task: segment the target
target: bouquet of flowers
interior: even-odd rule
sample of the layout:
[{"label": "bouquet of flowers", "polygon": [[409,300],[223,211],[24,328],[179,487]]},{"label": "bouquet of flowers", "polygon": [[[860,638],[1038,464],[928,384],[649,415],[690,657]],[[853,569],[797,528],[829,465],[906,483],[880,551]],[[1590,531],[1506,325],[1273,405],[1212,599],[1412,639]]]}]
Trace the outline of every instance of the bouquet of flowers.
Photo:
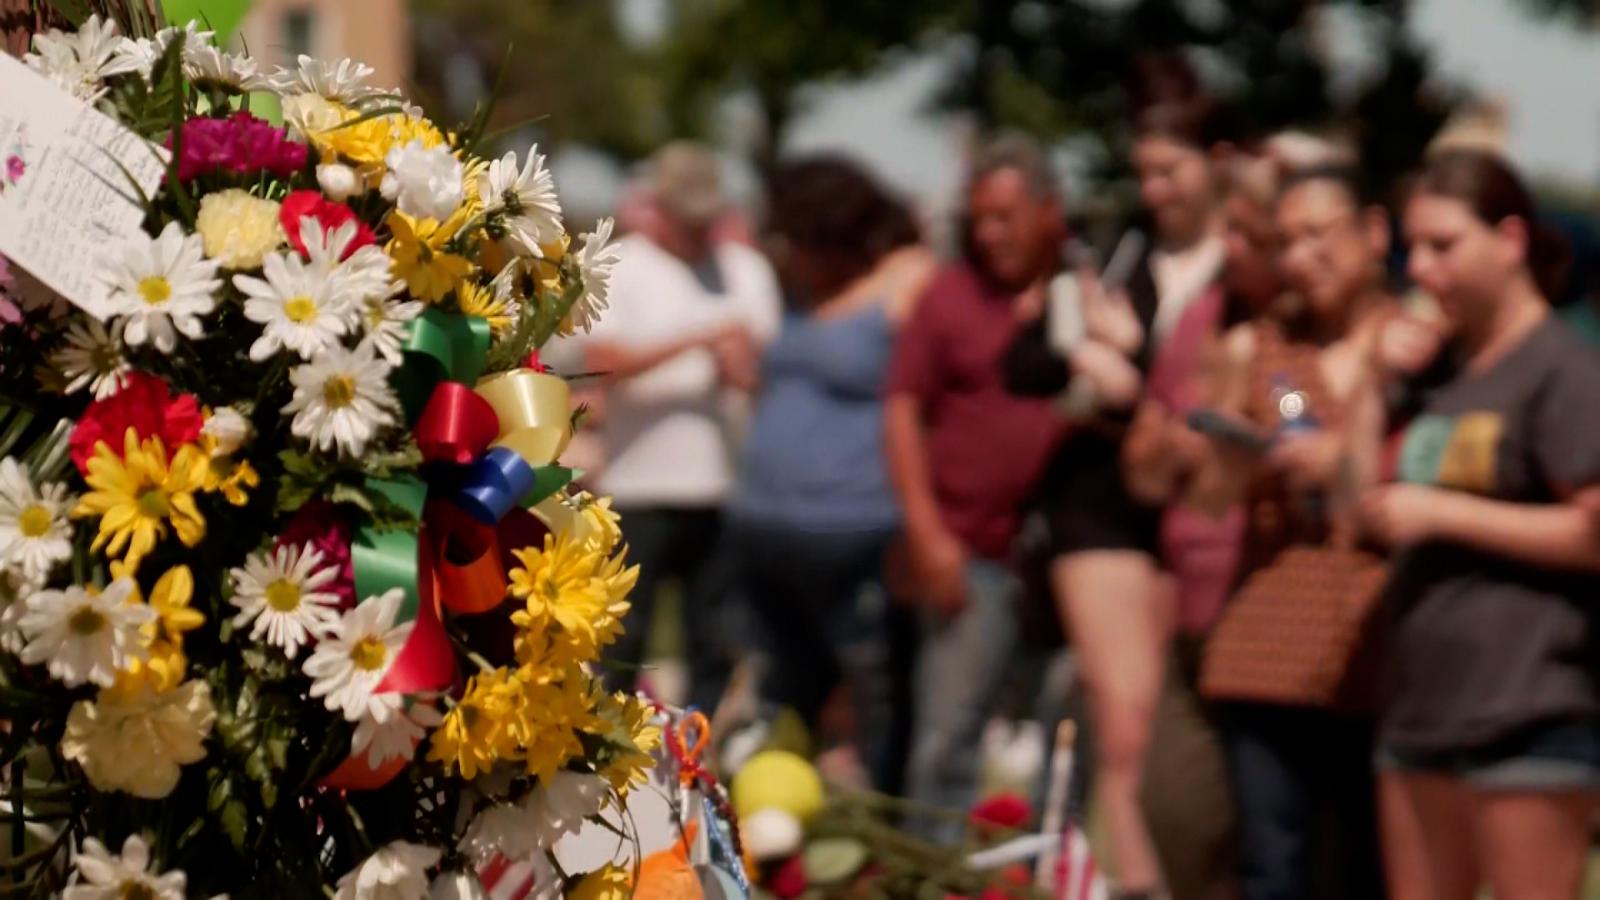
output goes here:
[{"label": "bouquet of flowers", "polygon": [[[300,57],[297,66],[272,72],[217,47],[195,23],[133,37],[92,16],[74,32],[37,34],[25,64],[151,142],[167,167],[157,191],[122,186],[144,209],[143,234],[84,263],[105,284],[105,318],[22,292],[0,329],[0,842],[0,880],[9,895],[83,897],[485,897],[475,873],[493,860],[537,857],[607,808],[622,810],[661,741],[651,710],[638,698],[606,691],[592,668],[617,635],[634,579],[609,501],[577,490],[558,460],[575,424],[565,382],[538,363],[538,348],[553,335],[587,329],[606,307],[611,223],[569,240],[551,176],[536,150],[484,160],[476,152],[489,112],[457,131],[442,130],[397,94],[370,87],[367,66]],[[621,895],[632,873],[616,863],[591,872],[559,873],[557,889],[592,898]],[[284,128],[252,114],[248,97],[265,90],[280,99]]]}]

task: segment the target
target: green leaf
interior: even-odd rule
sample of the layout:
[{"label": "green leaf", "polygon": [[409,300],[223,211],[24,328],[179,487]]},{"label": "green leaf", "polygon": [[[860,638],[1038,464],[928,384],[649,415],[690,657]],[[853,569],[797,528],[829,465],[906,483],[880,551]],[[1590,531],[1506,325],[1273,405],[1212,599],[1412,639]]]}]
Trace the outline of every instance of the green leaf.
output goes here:
[{"label": "green leaf", "polygon": [[496,103],[502,92],[512,58],[513,45],[508,42],[500,64],[492,87],[485,98],[479,101],[472,121],[462,134],[459,142],[461,149],[469,153],[475,153],[477,147],[482,141]]},{"label": "green leaf", "polygon": [[342,503],[356,506],[370,515],[376,511],[377,506],[371,494],[359,487],[345,483],[336,483],[331,486],[327,496],[330,501],[336,504]]},{"label": "green leaf", "polygon": [[237,851],[243,852],[245,848],[245,837],[248,816],[244,803],[239,799],[231,798],[223,804],[220,814],[220,822],[230,841]]},{"label": "green leaf", "polygon": [[317,486],[303,482],[285,479],[279,489],[275,506],[278,513],[292,513],[298,510],[317,495]]},{"label": "green leaf", "polygon": [[49,5],[69,21],[76,27],[80,27],[94,12],[89,0],[50,0]]}]

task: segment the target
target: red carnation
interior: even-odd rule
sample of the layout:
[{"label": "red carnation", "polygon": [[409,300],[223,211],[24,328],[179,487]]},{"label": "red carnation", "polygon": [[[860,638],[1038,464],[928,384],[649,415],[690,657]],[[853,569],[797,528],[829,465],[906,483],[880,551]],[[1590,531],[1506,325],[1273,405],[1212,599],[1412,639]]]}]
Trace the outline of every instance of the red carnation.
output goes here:
[{"label": "red carnation", "polygon": [[1014,793],[1001,793],[988,798],[977,804],[970,813],[970,820],[981,832],[996,829],[1022,829],[1030,820],[1033,814],[1030,805],[1026,799]]},{"label": "red carnation", "polygon": [[788,860],[774,872],[769,881],[768,887],[771,893],[781,900],[793,900],[806,892],[810,887],[805,873],[803,861],[799,855]]},{"label": "red carnation", "polygon": [[141,441],[157,435],[168,449],[200,437],[203,421],[195,395],[183,394],[173,398],[168,383],[158,377],[147,373],[135,371],[125,375],[122,388],[108,397],[90,403],[75,426],[69,440],[70,455],[79,472],[87,474],[87,464],[100,441],[105,441],[116,455],[122,456],[126,429],[133,428]]},{"label": "red carnation", "polygon": [[308,253],[301,235],[301,222],[304,217],[311,216],[319,222],[324,231],[336,229],[350,221],[356,221],[356,236],[346,248],[340,260],[346,258],[362,247],[375,244],[376,238],[371,228],[359,220],[353,210],[346,204],[327,200],[318,190],[298,190],[290,193],[280,204],[280,222],[292,245],[303,255]]}]

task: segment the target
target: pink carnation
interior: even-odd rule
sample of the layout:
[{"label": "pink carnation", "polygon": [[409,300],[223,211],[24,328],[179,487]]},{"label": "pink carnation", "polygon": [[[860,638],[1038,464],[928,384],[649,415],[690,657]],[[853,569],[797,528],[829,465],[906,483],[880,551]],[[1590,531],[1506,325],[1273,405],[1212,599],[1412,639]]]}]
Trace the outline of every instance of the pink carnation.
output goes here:
[{"label": "pink carnation", "polygon": [[178,174],[180,180],[186,181],[202,175],[220,171],[238,174],[251,174],[264,170],[280,178],[286,178],[307,165],[307,147],[289,139],[285,131],[245,111],[238,111],[226,118],[196,117],[185,122],[182,127]]},{"label": "pink carnation", "polygon": [[327,588],[339,596],[342,610],[352,608],[356,601],[351,547],[352,543],[351,525],[338,512],[334,504],[321,500],[314,500],[301,507],[293,517],[275,543],[275,547],[290,545],[303,546],[307,543],[323,553],[323,566],[331,564],[338,567],[338,575]]}]

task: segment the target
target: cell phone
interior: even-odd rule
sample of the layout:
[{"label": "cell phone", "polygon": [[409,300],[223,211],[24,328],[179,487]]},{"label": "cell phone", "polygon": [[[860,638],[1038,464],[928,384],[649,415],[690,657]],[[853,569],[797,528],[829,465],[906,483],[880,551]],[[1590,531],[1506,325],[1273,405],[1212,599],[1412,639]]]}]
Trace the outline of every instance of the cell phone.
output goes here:
[{"label": "cell phone", "polygon": [[1139,260],[1143,254],[1147,241],[1145,235],[1140,230],[1129,230],[1119,241],[1109,261],[1100,276],[1100,286],[1103,293],[1109,295],[1124,289],[1131,277]]},{"label": "cell phone", "polygon": [[1273,442],[1271,437],[1244,423],[1213,409],[1201,409],[1190,412],[1186,419],[1188,426],[1193,430],[1214,439],[1254,453],[1265,453],[1271,446]]}]

